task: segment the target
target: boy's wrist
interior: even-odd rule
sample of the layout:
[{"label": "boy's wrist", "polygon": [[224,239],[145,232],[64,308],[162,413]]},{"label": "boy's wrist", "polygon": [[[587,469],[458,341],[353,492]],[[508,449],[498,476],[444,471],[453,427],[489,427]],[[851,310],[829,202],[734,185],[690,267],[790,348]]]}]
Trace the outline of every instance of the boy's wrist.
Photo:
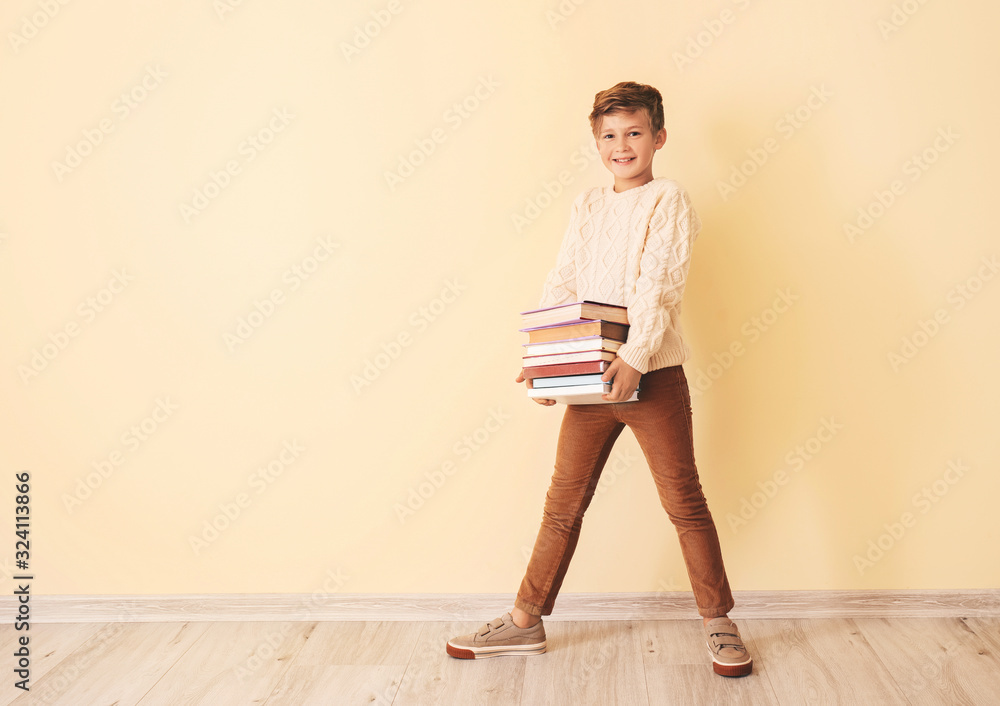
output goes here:
[{"label": "boy's wrist", "polygon": [[641,374],[648,372],[648,366],[649,356],[634,343],[624,343],[618,350],[616,354],[619,359],[630,367],[634,369]]}]

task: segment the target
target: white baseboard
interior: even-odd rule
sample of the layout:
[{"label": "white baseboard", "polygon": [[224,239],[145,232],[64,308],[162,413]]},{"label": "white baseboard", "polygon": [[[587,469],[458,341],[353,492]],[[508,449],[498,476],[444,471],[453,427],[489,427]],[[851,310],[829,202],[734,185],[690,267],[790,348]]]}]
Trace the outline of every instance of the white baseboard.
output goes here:
[{"label": "white baseboard", "polygon": [[[513,606],[514,594],[350,594],[333,592],[312,594],[178,594],[156,595],[33,595],[29,601],[31,623],[243,621],[483,621]],[[1000,617],[1000,590],[993,589],[925,590],[750,591],[734,592],[736,606],[729,616],[744,619],[878,617]],[[611,593],[565,593],[558,596],[553,614],[545,621],[636,620],[694,619],[698,617],[692,594],[687,592]],[[0,601],[0,623],[13,623],[18,606],[14,596],[1,596]]]}]

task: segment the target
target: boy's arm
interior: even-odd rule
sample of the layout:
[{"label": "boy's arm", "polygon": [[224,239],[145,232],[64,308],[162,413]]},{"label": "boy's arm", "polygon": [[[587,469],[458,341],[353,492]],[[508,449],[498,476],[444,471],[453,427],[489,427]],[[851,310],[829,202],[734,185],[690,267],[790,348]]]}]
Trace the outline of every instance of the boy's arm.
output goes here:
[{"label": "boy's arm", "polygon": [[689,195],[679,186],[675,191],[665,194],[654,208],[640,260],[639,275],[636,281],[632,304],[628,307],[629,331],[627,342],[618,349],[617,357],[643,374],[648,372],[649,359],[659,348],[666,329],[670,324],[670,311],[681,302],[689,269],[692,246],[702,224],[690,202]]},{"label": "boy's arm", "polygon": [[576,240],[579,236],[579,229],[577,225],[577,219],[582,206],[585,192],[581,192],[572,203],[570,218],[557,256],[555,265],[548,274],[543,287],[543,292],[538,307],[540,309],[576,301],[576,280],[575,257]]}]

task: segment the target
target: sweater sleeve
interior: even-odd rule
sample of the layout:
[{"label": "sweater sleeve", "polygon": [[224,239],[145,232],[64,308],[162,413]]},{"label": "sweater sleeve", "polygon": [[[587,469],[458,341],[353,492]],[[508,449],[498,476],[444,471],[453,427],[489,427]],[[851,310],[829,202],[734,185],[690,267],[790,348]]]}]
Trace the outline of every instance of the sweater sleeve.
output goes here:
[{"label": "sweater sleeve", "polygon": [[539,309],[577,301],[575,255],[579,229],[577,222],[586,192],[581,192],[572,203],[570,218],[557,256],[555,265],[548,274],[545,281],[541,298],[538,305]]},{"label": "sweater sleeve", "polygon": [[629,330],[627,342],[618,349],[617,356],[641,373],[647,373],[650,357],[659,350],[666,330],[671,324],[671,312],[680,305],[689,268],[692,246],[701,226],[700,220],[693,208],[688,195],[681,187],[663,195],[654,206],[639,263],[639,272],[628,308]]}]

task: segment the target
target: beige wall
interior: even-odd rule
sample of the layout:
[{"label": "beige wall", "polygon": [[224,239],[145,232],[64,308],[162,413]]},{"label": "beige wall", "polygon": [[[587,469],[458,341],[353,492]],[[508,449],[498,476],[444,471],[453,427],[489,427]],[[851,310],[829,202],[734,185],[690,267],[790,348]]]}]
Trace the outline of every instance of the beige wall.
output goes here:
[{"label": "beige wall", "polygon": [[[694,253],[682,319],[694,354],[684,367],[692,386],[697,459],[735,589],[996,588],[1000,567],[981,553],[997,544],[998,282],[995,207],[997,7],[994,3],[841,2],[573,3],[376,2],[360,4],[291,2],[195,3],[4,3],[0,125],[0,288],[4,313],[1,372],[6,574],[13,570],[13,472],[32,473],[32,563],[36,593],[311,592],[333,571],[350,592],[514,592],[541,518],[562,409],[537,407],[512,380],[519,368],[519,311],[535,307],[576,193],[611,178],[590,156],[587,117],[594,93],[623,79],[654,83],[664,94],[669,138],[653,169],[685,184],[705,224]],[[635,440],[623,434],[590,512],[564,591],[646,591],[689,587],[678,546]],[[851,233],[861,208],[877,217]]]}]

